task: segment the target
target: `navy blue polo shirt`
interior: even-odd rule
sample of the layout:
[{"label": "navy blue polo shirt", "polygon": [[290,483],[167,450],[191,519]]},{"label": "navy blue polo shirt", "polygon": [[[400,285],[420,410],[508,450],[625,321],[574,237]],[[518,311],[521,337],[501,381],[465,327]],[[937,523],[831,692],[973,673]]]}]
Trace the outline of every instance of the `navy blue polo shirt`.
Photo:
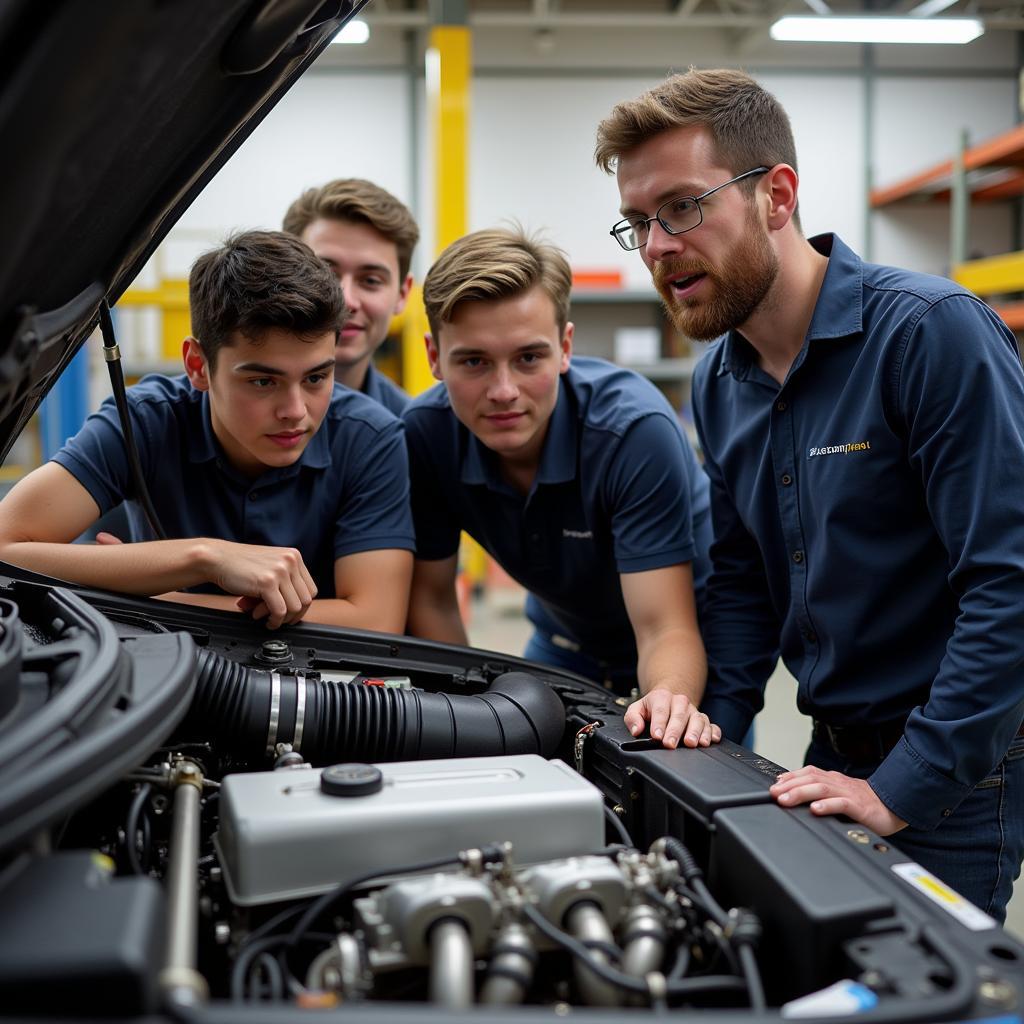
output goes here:
[{"label": "navy blue polo shirt", "polygon": [[[375,402],[361,394],[336,385],[326,417],[298,460],[288,467],[270,468],[253,480],[238,471],[228,460],[212,429],[208,394],[193,388],[185,375],[173,378],[152,374],[126,391],[142,469],[155,509],[169,538],[212,537],[243,543],[297,548],[316,583],[320,597],[334,597],[334,562],[341,557],[363,551],[391,548],[414,550],[402,423]],[[134,492],[114,400],[108,398],[53,458],[84,486],[104,514]],[[126,501],[132,541],[153,539],[140,506],[134,501]]]},{"label": "navy blue polo shirt", "polygon": [[410,396],[400,388],[388,377],[375,368],[372,362],[368,365],[361,392],[382,405],[397,417],[401,417],[411,400]]},{"label": "navy blue polo shirt", "polygon": [[757,708],[777,651],[799,681],[799,709],[828,724],[866,726],[906,720],[903,738],[868,780],[887,807],[914,827],[932,828],[1000,761],[1024,715],[1024,376],[1013,336],[988,306],[949,280],[864,263],[835,236],[825,235],[810,240],[830,260],[803,347],[781,386],[757,366],[755,350],[735,331],[715,344],[696,370],[692,403],[709,474],[715,540],[703,631],[709,659],[709,684],[702,707],[734,740],[741,736]]},{"label": "navy blue polo shirt", "polygon": [[540,630],[570,639],[595,658],[636,672],[636,647],[617,576],[693,561],[696,586],[703,587],[710,534],[707,481],[668,401],[650,382],[635,373],[594,358],[574,357],[560,384],[534,484],[525,497],[501,478],[498,458],[455,418],[444,383],[413,400],[405,414],[418,559],[437,560],[456,554],[462,529],[475,538],[530,593],[526,614]]}]

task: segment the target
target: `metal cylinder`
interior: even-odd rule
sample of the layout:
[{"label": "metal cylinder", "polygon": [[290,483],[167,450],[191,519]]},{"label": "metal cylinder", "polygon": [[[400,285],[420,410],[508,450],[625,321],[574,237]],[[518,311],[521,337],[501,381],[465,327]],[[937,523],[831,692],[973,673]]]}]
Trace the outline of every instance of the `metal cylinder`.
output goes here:
[{"label": "metal cylinder", "polygon": [[[580,942],[589,946],[595,943],[615,945],[612,930],[599,907],[590,901],[579,901],[566,912],[565,922],[567,930]],[[621,992],[617,987],[601,979],[577,958],[573,965],[576,982],[582,998],[588,1005],[607,1006],[618,1006],[621,1002]],[[609,956],[598,948],[590,948],[590,957],[604,963],[609,963]]]},{"label": "metal cylinder", "polygon": [[178,1003],[191,1003],[207,998],[208,992],[205,980],[196,970],[198,932],[198,861],[199,855],[202,775],[197,765],[185,761],[175,771],[172,825],[166,881],[168,912],[166,963],[160,975],[160,983],[169,998]]},{"label": "metal cylinder", "polygon": [[625,972],[642,978],[652,971],[660,970],[664,955],[665,929],[660,917],[653,908],[645,904],[636,904],[627,913],[622,935],[623,953],[621,969]]},{"label": "metal cylinder", "polygon": [[502,930],[495,941],[490,967],[481,992],[481,1002],[487,1004],[516,1005],[522,1003],[532,981],[536,954],[533,944],[525,928],[518,924],[512,923]]},{"label": "metal cylinder", "polygon": [[474,1001],[473,978],[474,958],[469,931],[463,922],[455,918],[444,918],[432,926],[429,937],[430,949],[429,997],[433,1003],[451,1008],[462,1008],[472,1006]]},{"label": "metal cylinder", "polygon": [[[620,967],[624,972],[644,979],[652,972],[660,971],[664,957],[665,941],[665,927],[659,915],[650,905],[636,903],[627,913],[622,934],[623,955]],[[647,1005],[647,997],[634,994],[626,999],[627,1005]]]}]

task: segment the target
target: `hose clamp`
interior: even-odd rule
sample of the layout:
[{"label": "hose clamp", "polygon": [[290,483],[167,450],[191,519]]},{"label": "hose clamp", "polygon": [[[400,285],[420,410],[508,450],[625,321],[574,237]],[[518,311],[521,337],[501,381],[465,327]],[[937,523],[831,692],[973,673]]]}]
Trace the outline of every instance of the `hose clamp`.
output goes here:
[{"label": "hose clamp", "polygon": [[280,715],[281,691],[281,680],[279,672],[270,672],[271,687],[270,708],[266,753],[272,755],[276,746]]},{"label": "hose clamp", "polygon": [[301,750],[301,744],[303,736],[306,698],[306,680],[305,673],[297,670],[294,675],[296,688],[296,708],[294,732],[292,743],[292,748],[297,752]]}]

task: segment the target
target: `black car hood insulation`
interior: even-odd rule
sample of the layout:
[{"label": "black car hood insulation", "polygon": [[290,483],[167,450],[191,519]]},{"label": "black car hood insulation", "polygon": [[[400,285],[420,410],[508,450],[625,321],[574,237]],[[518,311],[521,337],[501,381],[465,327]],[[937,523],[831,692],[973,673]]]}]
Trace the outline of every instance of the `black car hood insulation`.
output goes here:
[{"label": "black car hood insulation", "polygon": [[342,26],[367,0],[105,0],[70,0],[42,3],[37,0],[0,1],[0,154],[0,459],[5,455],[36,406],[95,325],[100,301],[115,302],[190,203]]}]

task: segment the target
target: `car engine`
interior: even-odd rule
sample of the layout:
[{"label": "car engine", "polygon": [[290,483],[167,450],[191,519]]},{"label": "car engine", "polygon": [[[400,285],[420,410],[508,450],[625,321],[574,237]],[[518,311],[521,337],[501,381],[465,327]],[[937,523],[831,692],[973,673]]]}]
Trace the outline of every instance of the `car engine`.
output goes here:
[{"label": "car engine", "polygon": [[671,1010],[752,1018],[870,1013],[872,1020],[937,1021],[1013,1014],[1024,1000],[1024,947],[955,894],[947,898],[886,841],[847,821],[780,809],[766,792],[779,767],[734,744],[671,752],[625,731],[622,701],[586,680],[512,657],[396,637],[303,625],[269,636],[228,614],[52,585],[13,571],[0,580],[0,938],[0,1003],[5,1013],[66,1017],[162,1015],[171,1019],[229,1019],[233,1009],[282,1015],[330,1009],[352,1020],[481,1018],[497,1006],[533,1021],[568,1014],[594,1020]]}]

